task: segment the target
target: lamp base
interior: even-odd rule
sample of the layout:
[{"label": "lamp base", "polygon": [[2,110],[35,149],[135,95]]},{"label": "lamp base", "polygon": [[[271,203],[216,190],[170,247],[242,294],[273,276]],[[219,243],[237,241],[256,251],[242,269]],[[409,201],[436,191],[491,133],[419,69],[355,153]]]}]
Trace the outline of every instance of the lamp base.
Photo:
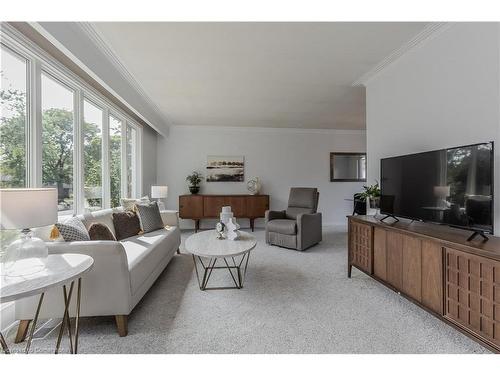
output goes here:
[{"label": "lamp base", "polygon": [[32,236],[32,232],[28,229],[22,230],[21,238],[15,241],[7,247],[5,256],[0,265],[0,274],[3,275],[12,277],[27,276],[44,270],[46,266],[45,262],[48,256],[48,249],[45,243],[40,239]]}]

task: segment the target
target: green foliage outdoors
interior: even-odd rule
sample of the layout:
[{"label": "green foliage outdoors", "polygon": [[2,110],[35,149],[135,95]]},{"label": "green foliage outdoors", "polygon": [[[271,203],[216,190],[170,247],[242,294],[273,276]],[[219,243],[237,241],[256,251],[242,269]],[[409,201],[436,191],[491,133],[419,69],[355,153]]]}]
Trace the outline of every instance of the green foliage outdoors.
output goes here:
[{"label": "green foliage outdoors", "polygon": [[[73,130],[73,113],[63,109],[52,108],[43,111],[42,116],[43,129],[42,134],[42,180],[44,185],[57,187],[59,204],[68,208],[72,204],[73,198],[72,186],[73,182],[73,151],[74,147]],[[0,187],[5,188],[26,186],[26,94],[17,90],[2,90],[0,92],[0,102],[3,108],[7,108],[15,114],[8,118],[3,115],[0,119]],[[101,154],[102,146],[102,135],[100,127],[93,123],[84,123],[83,127],[84,139],[84,180],[85,188],[102,187],[102,158]],[[120,202],[121,154],[121,137],[119,133],[110,135],[111,206],[118,206]],[[90,206],[101,206],[101,198],[89,198],[86,203]]]}]

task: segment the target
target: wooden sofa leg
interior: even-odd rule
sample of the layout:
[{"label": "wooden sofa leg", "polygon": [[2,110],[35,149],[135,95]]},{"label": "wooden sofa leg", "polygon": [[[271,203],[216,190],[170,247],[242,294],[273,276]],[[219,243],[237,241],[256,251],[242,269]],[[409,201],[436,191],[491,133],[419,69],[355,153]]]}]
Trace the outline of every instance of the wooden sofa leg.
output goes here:
[{"label": "wooden sofa leg", "polygon": [[180,249],[179,247],[177,250],[177,254],[181,254]]},{"label": "wooden sofa leg", "polygon": [[27,335],[29,326],[31,321],[32,320],[20,320],[17,332],[15,339],[15,343],[19,343],[24,341]]},{"label": "wooden sofa leg", "polygon": [[115,319],[118,333],[120,337],[124,337],[127,336],[128,332],[128,321],[127,323],[128,316],[126,315],[115,315]]}]

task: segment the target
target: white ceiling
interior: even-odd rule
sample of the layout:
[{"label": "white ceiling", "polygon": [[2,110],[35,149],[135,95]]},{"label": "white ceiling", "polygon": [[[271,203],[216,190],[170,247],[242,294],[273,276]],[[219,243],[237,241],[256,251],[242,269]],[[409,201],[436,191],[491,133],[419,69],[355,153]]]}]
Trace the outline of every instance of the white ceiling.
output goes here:
[{"label": "white ceiling", "polygon": [[129,23],[108,22],[92,24],[121,62],[165,115],[176,125],[240,126],[350,129],[365,129],[365,95],[363,87],[353,87],[352,83],[421,31],[427,23],[161,23],[141,22]]}]

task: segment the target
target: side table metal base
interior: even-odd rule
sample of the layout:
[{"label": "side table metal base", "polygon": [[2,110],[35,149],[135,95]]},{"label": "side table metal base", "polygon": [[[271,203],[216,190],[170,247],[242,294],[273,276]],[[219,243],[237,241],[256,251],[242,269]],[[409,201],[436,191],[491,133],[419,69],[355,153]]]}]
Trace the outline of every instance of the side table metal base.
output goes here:
[{"label": "side table metal base", "polygon": [[[55,354],[58,354],[63,334],[67,323],[70,348],[70,354],[77,354],[78,347],[79,327],[80,306],[81,298],[81,278],[79,278],[77,282],[77,293],[75,325],[75,329],[74,338],[73,338],[70,318],[69,315],[69,309],[75,281],[71,282],[68,294],[65,286],[63,284],[64,312],[56,344]],[[38,319],[44,297],[44,293],[41,293],[39,299],[35,315],[30,328],[25,349],[25,353],[28,354],[30,350]],[[8,346],[3,336],[0,331],[0,344],[5,354],[10,354]]]},{"label": "side table metal base", "polygon": [[[250,250],[242,255],[240,260],[238,261],[238,257],[218,258],[204,258],[209,260],[208,261],[207,265],[200,256],[192,255],[199,287],[201,291],[210,290],[233,289],[239,289],[243,288],[244,280],[245,278],[249,260]],[[235,285],[236,286],[207,287],[207,285],[214,269],[227,269]],[[222,260],[225,264],[217,267],[217,261]]]}]

